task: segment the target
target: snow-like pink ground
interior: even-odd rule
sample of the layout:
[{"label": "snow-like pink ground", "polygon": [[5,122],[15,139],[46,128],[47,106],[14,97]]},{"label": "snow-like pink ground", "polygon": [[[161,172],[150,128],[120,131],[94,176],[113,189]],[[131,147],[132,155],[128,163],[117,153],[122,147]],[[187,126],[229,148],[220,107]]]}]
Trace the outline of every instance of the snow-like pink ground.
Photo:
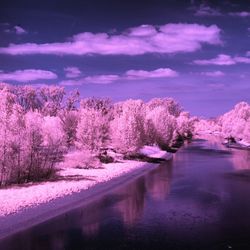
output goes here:
[{"label": "snow-like pink ground", "polygon": [[[20,211],[25,208],[33,207],[43,203],[46,203],[52,200],[85,190],[89,189],[99,183],[108,181],[116,177],[121,176],[138,169],[143,168],[146,166],[153,165],[148,163],[135,161],[124,161],[120,163],[103,164],[102,168],[92,169],[81,169],[69,167],[64,164],[61,164],[59,174],[62,178],[62,180],[50,182],[49,181],[25,186],[14,186],[0,190],[0,217],[19,212]],[[149,156],[163,158],[168,160],[172,158],[172,154],[161,151],[156,147],[143,147],[143,153]]]}]

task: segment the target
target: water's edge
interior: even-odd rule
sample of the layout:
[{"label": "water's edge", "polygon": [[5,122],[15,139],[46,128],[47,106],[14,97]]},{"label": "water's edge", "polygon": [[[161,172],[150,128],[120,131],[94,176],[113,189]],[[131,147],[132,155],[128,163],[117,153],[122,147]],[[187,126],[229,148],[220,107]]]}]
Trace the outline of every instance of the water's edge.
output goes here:
[{"label": "water's edge", "polygon": [[105,182],[99,183],[88,189],[62,197],[60,197],[46,203],[43,203],[33,207],[26,208],[14,214],[11,214],[0,218],[0,240],[15,234],[21,231],[44,222],[61,215],[67,212],[89,204],[93,202],[108,193],[128,184],[141,176],[145,175],[148,172],[158,167],[160,164],[146,163],[138,169],[132,171],[120,176],[114,178]]}]

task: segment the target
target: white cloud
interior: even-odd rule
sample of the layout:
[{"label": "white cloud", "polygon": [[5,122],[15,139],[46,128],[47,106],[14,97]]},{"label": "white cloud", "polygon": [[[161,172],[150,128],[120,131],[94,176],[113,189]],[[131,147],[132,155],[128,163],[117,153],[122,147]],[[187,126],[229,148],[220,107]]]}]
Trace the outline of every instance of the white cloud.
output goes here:
[{"label": "white cloud", "polygon": [[75,67],[67,67],[65,68],[64,69],[65,73],[66,71],[66,78],[76,78],[80,76],[81,74],[81,70],[80,72],[79,68]]},{"label": "white cloud", "polygon": [[243,63],[250,64],[250,58],[244,57],[234,57],[235,62],[238,63]]},{"label": "white cloud", "polygon": [[220,29],[215,25],[208,26],[197,24],[190,24],[180,23],[178,24],[168,24],[160,26],[147,25],[143,25],[129,29],[118,35],[110,35],[106,33],[98,33],[96,34],[88,32],[78,34],[72,37],[70,41],[66,42],[48,43],[38,44],[34,43],[16,44],[11,44],[7,47],[0,48],[0,53],[14,55],[43,54],[66,55],[84,55],[89,54],[112,55],[117,55],[121,54],[126,55],[140,55],[148,53],[170,53],[193,52],[201,48],[203,44],[217,45],[221,44],[220,35]]},{"label": "white cloud", "polygon": [[5,26],[9,27],[5,29],[4,32],[9,33],[14,33],[18,35],[21,35],[29,33],[23,28],[19,26],[14,26],[14,27],[7,23],[6,22]]},{"label": "white cloud", "polygon": [[230,16],[246,18],[246,17],[250,17],[250,13],[249,11],[245,11],[233,12],[223,13],[218,9],[213,8],[208,5],[203,3],[199,6],[193,6],[189,7],[190,10],[195,11],[194,15],[197,16]]},{"label": "white cloud", "polygon": [[6,73],[0,72],[0,81],[14,81],[23,82],[36,80],[41,79],[47,79],[45,80],[52,79],[56,79],[57,77],[58,76],[54,73],[50,71],[33,69],[27,69],[25,70],[19,70],[12,72]]},{"label": "white cloud", "polygon": [[220,77],[226,75],[221,71],[211,71],[209,72],[201,72],[201,75],[212,77]]},{"label": "white cloud", "polygon": [[88,83],[101,84],[107,84],[118,81],[119,80],[140,80],[144,79],[161,78],[166,78],[179,76],[177,72],[171,69],[167,68],[160,68],[152,71],[138,70],[129,70],[124,73],[125,74],[117,75],[113,75],[109,74],[105,75],[100,75],[88,76],[81,79],[67,80],[60,82],[60,85],[69,86],[76,85],[80,85]]},{"label": "white cloud", "polygon": [[198,16],[222,16],[222,13],[217,9],[212,8],[209,6],[205,4],[201,4],[198,9],[197,7],[195,10],[196,10],[195,15]]},{"label": "white cloud", "polygon": [[84,78],[84,81],[87,83],[92,83],[103,84],[107,84],[111,83],[120,79],[120,76],[116,75],[98,75],[94,76],[89,76]]},{"label": "white cloud", "polygon": [[250,17],[250,12],[246,11],[241,11],[243,12],[230,12],[229,15],[232,16],[241,17],[245,18],[246,17]]},{"label": "white cloud", "polygon": [[161,78],[170,77],[174,77],[178,76],[178,73],[175,71],[171,69],[167,68],[160,68],[152,71],[138,70],[130,70],[125,73],[125,75],[127,78],[128,79],[137,79],[154,78]]},{"label": "white cloud", "polygon": [[14,26],[14,27],[16,34],[21,34],[19,35],[23,34],[26,34],[28,32],[26,30],[19,26]]},{"label": "white cloud", "polygon": [[109,84],[118,80],[122,79],[122,77],[118,75],[111,75],[106,74],[108,75],[97,75],[89,76],[79,79],[74,79],[61,81],[59,84],[61,85],[68,86],[76,86],[86,84],[90,84],[88,83],[95,84]]},{"label": "white cloud", "polygon": [[237,57],[231,57],[230,55],[220,54],[215,58],[211,59],[197,60],[194,61],[194,64],[201,65],[234,65],[238,63],[244,63],[249,64],[250,62],[250,58],[245,57],[241,57],[235,56]]},{"label": "white cloud", "polygon": [[85,79],[81,79],[75,80],[77,79],[72,79],[70,80],[64,80],[59,83],[60,85],[67,86],[77,86],[81,85],[85,83],[84,80]]}]

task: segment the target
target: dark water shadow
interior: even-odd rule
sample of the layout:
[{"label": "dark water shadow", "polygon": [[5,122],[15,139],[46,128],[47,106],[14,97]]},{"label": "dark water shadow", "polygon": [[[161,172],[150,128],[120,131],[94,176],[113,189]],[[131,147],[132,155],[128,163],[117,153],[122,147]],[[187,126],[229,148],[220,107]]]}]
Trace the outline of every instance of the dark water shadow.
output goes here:
[{"label": "dark water shadow", "polygon": [[244,169],[246,170],[240,170],[232,172],[225,173],[223,176],[226,178],[229,178],[242,181],[246,181],[250,182],[250,170],[248,169]]}]

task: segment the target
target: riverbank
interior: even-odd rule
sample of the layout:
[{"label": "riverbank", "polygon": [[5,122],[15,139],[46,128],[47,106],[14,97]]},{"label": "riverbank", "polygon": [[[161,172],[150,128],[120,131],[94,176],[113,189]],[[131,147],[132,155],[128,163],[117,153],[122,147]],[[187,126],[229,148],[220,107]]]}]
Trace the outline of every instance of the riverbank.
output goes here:
[{"label": "riverbank", "polygon": [[236,139],[232,137],[227,137],[224,133],[216,131],[205,130],[203,131],[197,131],[195,136],[197,137],[212,136],[217,137],[221,139],[221,145],[222,143],[225,147],[229,148],[244,149],[249,150],[250,148],[250,141],[247,141],[243,139]]},{"label": "riverbank", "polygon": [[[42,222],[90,201],[132,179],[137,177],[158,166],[157,164],[135,161],[123,161],[118,163],[103,164],[101,168],[93,169],[87,169],[67,168],[61,169],[59,173],[61,178],[55,181],[48,181],[40,183],[15,186],[0,190],[0,201],[1,205],[0,210],[0,239],[17,231]],[[150,157],[158,157],[167,160],[171,159],[172,155],[161,150]]]}]

